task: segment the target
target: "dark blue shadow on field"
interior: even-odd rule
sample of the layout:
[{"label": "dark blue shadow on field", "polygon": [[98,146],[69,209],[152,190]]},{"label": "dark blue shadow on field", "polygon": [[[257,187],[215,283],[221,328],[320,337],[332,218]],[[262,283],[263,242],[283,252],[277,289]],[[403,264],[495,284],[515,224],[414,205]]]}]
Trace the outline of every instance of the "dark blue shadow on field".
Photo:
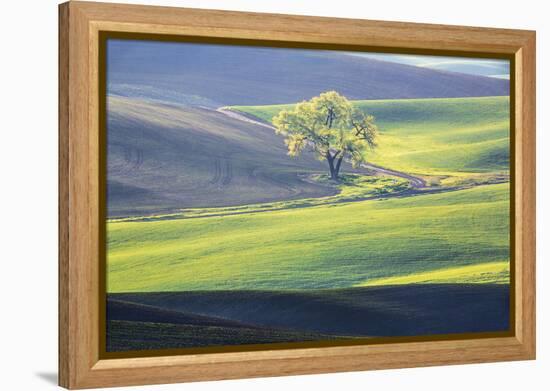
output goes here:
[{"label": "dark blue shadow on field", "polygon": [[509,286],[494,284],[414,284],[410,285],[298,291],[217,291],[109,294],[107,306],[107,351],[115,351],[286,342],[315,341],[346,337],[375,337],[412,336],[505,331],[509,329]]}]

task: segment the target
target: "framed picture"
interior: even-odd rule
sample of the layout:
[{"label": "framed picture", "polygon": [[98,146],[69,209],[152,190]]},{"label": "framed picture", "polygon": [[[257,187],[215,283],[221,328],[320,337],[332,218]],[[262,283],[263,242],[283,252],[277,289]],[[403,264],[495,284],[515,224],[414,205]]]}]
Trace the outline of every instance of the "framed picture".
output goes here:
[{"label": "framed picture", "polygon": [[60,386],[83,388],[531,359],[535,359],[535,32],[527,31],[79,2],[60,4],[60,186],[60,307]]}]

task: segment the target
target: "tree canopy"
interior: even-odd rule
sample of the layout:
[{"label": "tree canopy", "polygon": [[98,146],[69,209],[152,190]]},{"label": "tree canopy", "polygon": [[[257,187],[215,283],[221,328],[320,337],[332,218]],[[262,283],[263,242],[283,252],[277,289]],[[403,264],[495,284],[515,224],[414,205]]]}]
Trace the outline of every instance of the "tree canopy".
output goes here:
[{"label": "tree canopy", "polygon": [[288,148],[288,156],[298,156],[304,149],[309,148],[315,152],[319,160],[327,160],[331,179],[338,180],[341,164],[344,159],[356,167],[365,162],[367,151],[376,147],[376,139],[378,131],[374,117],[356,108],[348,99],[334,91],[328,91],[294,106],[292,110],[284,110],[272,119],[277,133],[285,136],[285,142]]}]

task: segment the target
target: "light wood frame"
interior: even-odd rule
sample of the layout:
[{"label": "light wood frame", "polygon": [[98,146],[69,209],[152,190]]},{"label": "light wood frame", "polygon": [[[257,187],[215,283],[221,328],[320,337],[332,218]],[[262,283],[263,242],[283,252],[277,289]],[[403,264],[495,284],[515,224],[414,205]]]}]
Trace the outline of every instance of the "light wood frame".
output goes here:
[{"label": "light wood frame", "polygon": [[[82,2],[71,2],[59,5],[59,328],[59,384],[69,389],[302,374],[531,359],[535,358],[535,33],[530,31],[281,15]],[[442,50],[475,54],[508,54],[515,61],[511,81],[515,94],[512,117],[515,134],[514,155],[515,183],[515,230],[511,236],[515,259],[512,270],[514,295],[515,326],[514,335],[509,337],[330,347],[199,354],[175,356],[111,359],[100,359],[99,350],[99,241],[99,180],[100,166],[98,76],[98,37],[100,31],[151,33],[200,37],[218,37],[312,44],[356,45],[371,48],[424,51]]]}]

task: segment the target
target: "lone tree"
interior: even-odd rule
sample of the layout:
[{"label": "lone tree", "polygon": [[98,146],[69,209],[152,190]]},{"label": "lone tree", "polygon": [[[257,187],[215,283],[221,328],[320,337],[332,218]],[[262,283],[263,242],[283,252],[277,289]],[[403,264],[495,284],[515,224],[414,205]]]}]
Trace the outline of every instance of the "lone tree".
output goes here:
[{"label": "lone tree", "polygon": [[326,160],[329,166],[330,178],[338,181],[342,160],[349,160],[355,168],[366,161],[366,151],[377,146],[375,141],[378,131],[372,115],[368,115],[356,108],[343,96],[334,91],[327,91],[308,101],[304,101],[298,104],[291,110],[284,110],[272,119],[276,129],[276,133],[286,135],[285,142],[288,148],[288,155],[297,156],[307,147],[312,149],[321,161]]}]

